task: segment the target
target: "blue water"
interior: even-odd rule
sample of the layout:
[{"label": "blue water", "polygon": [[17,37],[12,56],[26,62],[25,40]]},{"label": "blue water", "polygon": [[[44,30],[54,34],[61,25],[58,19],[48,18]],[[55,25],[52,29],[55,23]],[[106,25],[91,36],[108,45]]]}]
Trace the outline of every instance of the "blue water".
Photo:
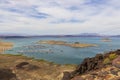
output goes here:
[{"label": "blue water", "polygon": [[[83,59],[87,57],[92,57],[99,53],[103,53],[107,52],[111,50],[115,50],[120,48],[120,38],[109,38],[113,41],[109,42],[102,42],[100,37],[62,37],[58,38],[52,37],[37,37],[35,38],[9,38],[5,39],[5,41],[12,42],[14,43],[14,47],[10,50],[9,50],[4,53],[11,54],[21,54],[29,57],[33,57],[37,59],[42,59],[46,60],[60,64],[80,64]],[[99,46],[97,47],[80,48],[72,48],[67,46],[57,45],[40,44],[35,44],[40,40],[60,40],[70,42],[74,42],[87,43],[96,44]]]}]

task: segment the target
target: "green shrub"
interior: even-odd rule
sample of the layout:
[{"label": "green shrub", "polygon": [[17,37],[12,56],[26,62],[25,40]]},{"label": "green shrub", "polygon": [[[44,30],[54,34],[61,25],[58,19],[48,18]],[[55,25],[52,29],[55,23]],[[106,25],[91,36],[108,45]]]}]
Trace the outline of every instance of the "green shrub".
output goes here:
[{"label": "green shrub", "polygon": [[113,60],[119,56],[115,53],[113,53],[109,55],[107,59],[106,57],[103,62],[103,64],[110,64],[112,61]]},{"label": "green shrub", "polygon": [[111,62],[109,58],[105,58],[107,59],[104,59],[103,64],[109,64]]},{"label": "green shrub", "polygon": [[118,55],[117,55],[114,53],[113,53],[109,55],[109,59],[111,60],[115,59]]}]

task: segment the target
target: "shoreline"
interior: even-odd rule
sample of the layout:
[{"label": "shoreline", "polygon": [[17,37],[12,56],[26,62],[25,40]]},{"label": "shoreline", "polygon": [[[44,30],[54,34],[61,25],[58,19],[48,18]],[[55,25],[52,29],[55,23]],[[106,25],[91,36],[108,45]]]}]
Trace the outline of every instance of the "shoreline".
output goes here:
[{"label": "shoreline", "polygon": [[[116,63],[120,61],[120,49],[117,50],[108,52],[107,52],[103,54],[96,54],[96,56],[95,57],[85,58],[82,63],[78,64],[80,65],[70,64],[59,64],[42,59],[36,59],[32,57],[25,56],[21,54],[0,54],[0,75],[6,75],[4,76],[0,76],[0,79],[5,80],[6,80],[5,78],[11,75],[11,79],[18,80],[74,80],[83,79],[87,80],[91,79],[92,80],[96,80],[97,77],[97,80],[103,79],[106,80],[112,79],[117,80],[117,78],[120,78],[120,64],[118,63]],[[51,44],[51,41],[50,44],[55,45],[53,44],[60,45],[65,45],[68,43],[59,41],[58,42],[54,41],[53,40]],[[5,47],[10,46],[10,49],[13,45],[12,46],[7,43],[4,42],[4,45],[0,45],[5,48]],[[115,71],[117,70],[116,75],[117,73],[117,77],[114,73],[110,72],[112,71],[110,70]],[[101,76],[101,73],[105,73],[102,75],[108,76],[106,77],[98,77]],[[80,44],[76,42],[75,44]],[[13,74],[14,76],[14,77],[12,76]],[[93,76],[95,77],[90,77]],[[106,73],[107,71],[107,75]]]},{"label": "shoreline", "polygon": [[83,62],[78,65],[75,71],[71,72],[65,72],[68,74],[64,74],[64,76],[62,80],[90,80],[88,79],[93,80],[119,80],[120,78],[120,49],[117,49],[117,50],[106,52],[108,53],[102,54],[96,54],[96,56],[89,58],[89,57],[84,59]]},{"label": "shoreline", "polygon": [[[117,51],[111,51],[107,53],[103,54],[97,54],[95,57],[89,58],[84,59],[84,61],[78,65],[67,64],[63,65],[58,64],[44,60],[31,58],[26,56],[21,55],[5,54],[0,54],[0,69],[8,69],[12,70],[12,72],[17,76],[15,77],[19,77],[20,80],[22,79],[23,80],[28,80],[26,79],[35,80],[33,79],[38,80],[40,79],[45,80],[71,80],[82,79],[80,78],[87,79],[90,75],[91,77],[90,73],[91,74],[99,74],[95,72],[97,72],[101,73],[101,70],[108,71],[110,70],[108,69],[111,69],[120,70],[120,69],[114,67],[110,65],[106,65],[105,67],[100,66],[102,67],[98,66],[101,65],[101,62],[97,65],[99,69],[95,69],[91,67],[92,70],[87,70],[87,69],[89,66],[85,66],[85,64],[95,65],[94,61],[98,60],[99,63],[99,60],[102,61],[109,56],[109,55],[115,53],[113,52],[117,52],[115,54],[119,55],[120,54],[119,52],[120,50],[115,50]],[[19,68],[19,66],[17,69],[16,65],[17,66],[24,63],[28,63],[28,65]],[[68,77],[66,78],[70,78],[69,77],[72,73],[72,77],[73,76],[75,77],[71,79],[71,76],[70,79],[65,79],[64,79],[66,75]],[[86,69],[86,70],[82,68],[83,66],[86,67]],[[93,60],[92,63],[88,63],[92,60]],[[114,76],[113,79],[117,80],[114,78],[118,78]],[[113,74],[111,73],[109,74],[113,76]],[[85,71],[83,72],[81,74],[81,71]],[[100,79],[96,76],[98,79],[96,80],[98,80]],[[24,74],[25,74],[25,76],[21,75]],[[106,80],[109,78],[104,79]],[[101,57],[105,56],[104,57],[104,58]],[[92,80],[94,80],[93,78]]]},{"label": "shoreline", "polygon": [[[76,65],[72,65],[68,64],[62,65],[47,61],[43,60],[38,60],[40,59],[36,60],[37,59],[27,57],[22,55],[18,55],[4,54],[0,54],[0,69],[8,69],[12,70],[12,74],[13,72],[16,76],[16,77],[20,78],[18,80],[41,80],[39,79],[44,80],[62,80],[63,75],[65,74],[62,74],[66,71],[72,72],[73,71],[76,69]],[[28,63],[28,64],[24,66],[24,65],[21,67],[17,67],[17,65],[20,65],[24,63]],[[24,74],[26,75],[23,75]]]},{"label": "shoreline", "polygon": [[0,55],[5,56],[12,56],[10,57],[14,56],[19,57],[19,56],[24,58],[34,60],[39,62],[40,60],[40,62],[51,63],[57,65],[66,65],[64,66],[68,65],[73,66],[77,66],[79,64],[66,64],[68,63],[64,64],[56,63],[55,62],[43,59],[36,59],[33,57],[29,57],[22,54],[12,54],[6,53],[8,54],[5,53],[4,53],[0,54]]}]

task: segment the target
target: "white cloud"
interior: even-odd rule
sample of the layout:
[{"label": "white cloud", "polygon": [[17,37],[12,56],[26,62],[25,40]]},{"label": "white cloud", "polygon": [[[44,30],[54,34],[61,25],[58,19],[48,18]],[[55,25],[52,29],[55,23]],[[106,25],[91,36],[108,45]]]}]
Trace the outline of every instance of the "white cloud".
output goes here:
[{"label": "white cloud", "polygon": [[[4,1],[0,3],[0,18],[1,16],[0,23],[0,27],[1,27],[0,31],[20,33],[40,34],[75,34],[87,32],[96,32],[106,34],[120,34],[120,30],[119,32],[120,26],[120,1],[118,0],[111,0],[107,1],[104,3],[95,2],[91,3],[87,3],[91,0],[4,0]],[[72,22],[73,18],[74,20],[78,20],[78,22]],[[56,22],[57,23],[52,23],[52,22]],[[103,1],[105,0],[101,0]]]}]

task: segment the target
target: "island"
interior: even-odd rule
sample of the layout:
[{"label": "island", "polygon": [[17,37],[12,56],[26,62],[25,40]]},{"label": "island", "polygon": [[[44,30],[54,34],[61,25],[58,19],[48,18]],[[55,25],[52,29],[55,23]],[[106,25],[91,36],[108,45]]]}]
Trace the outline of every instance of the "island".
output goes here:
[{"label": "island", "polygon": [[13,47],[13,43],[9,42],[0,41],[0,53],[1,53],[12,48]]},{"label": "island", "polygon": [[100,41],[105,42],[111,42],[112,40],[108,38],[104,38]]},{"label": "island", "polygon": [[65,41],[61,41],[49,40],[44,41],[46,40],[41,40],[36,43],[40,44],[44,44],[57,45],[69,46],[70,47],[79,48],[92,47],[96,47],[99,46],[95,44],[81,43],[77,42],[71,43]]}]

